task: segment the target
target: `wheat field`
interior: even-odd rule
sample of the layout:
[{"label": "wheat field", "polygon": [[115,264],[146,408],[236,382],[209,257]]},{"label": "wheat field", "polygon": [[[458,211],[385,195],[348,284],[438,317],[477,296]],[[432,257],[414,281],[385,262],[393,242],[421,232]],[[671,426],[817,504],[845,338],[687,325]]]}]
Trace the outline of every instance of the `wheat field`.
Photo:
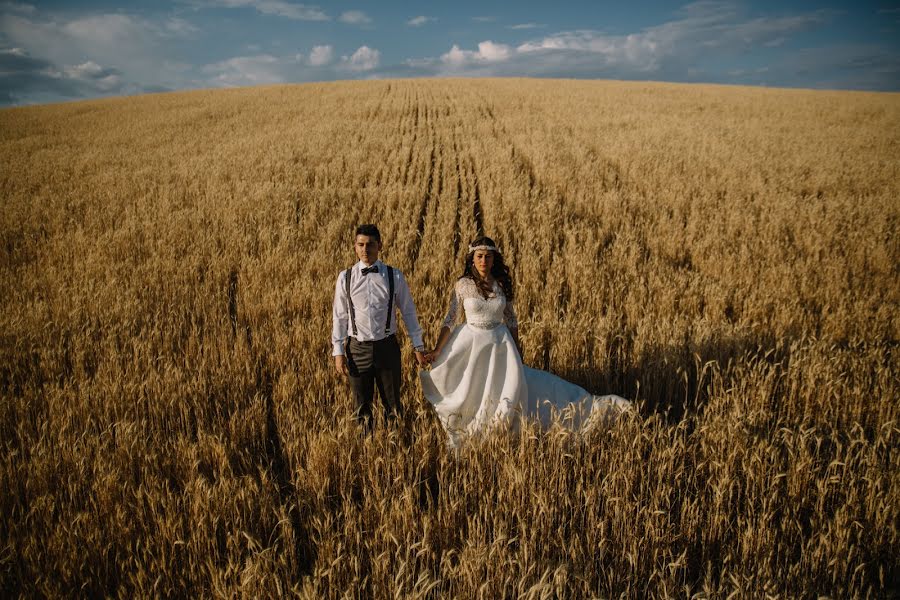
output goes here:
[{"label": "wheat field", "polygon": [[[671,84],[534,80],[404,80],[333,83],[165,94],[0,110],[0,303],[0,591],[6,596],[405,598],[712,598],[897,597],[900,500],[900,95]],[[434,342],[469,240],[482,231],[497,240],[514,275],[524,360],[597,392],[634,399],[638,409],[610,427],[579,435],[527,425],[519,435],[499,432],[454,454],[421,395],[409,344],[403,337],[405,426],[362,435],[351,420],[350,388],[334,374],[328,339],[336,273],[354,262],[352,232],[360,222],[377,222],[385,241],[383,258],[406,273],[429,344]]]}]

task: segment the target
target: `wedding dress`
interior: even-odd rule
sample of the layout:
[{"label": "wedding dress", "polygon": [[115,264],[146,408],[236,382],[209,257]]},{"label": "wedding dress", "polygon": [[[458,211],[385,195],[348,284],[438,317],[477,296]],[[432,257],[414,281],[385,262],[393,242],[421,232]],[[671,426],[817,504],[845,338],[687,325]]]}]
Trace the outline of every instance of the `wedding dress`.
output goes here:
[{"label": "wedding dress", "polygon": [[[555,420],[572,429],[583,429],[612,419],[630,406],[630,402],[616,395],[595,396],[578,386],[548,372],[530,368],[523,364],[509,328],[517,328],[517,320],[511,303],[507,302],[501,287],[495,281],[492,294],[485,300],[473,279],[463,277],[457,281],[443,325],[451,329],[450,337],[429,370],[419,371],[424,395],[433,406],[449,436],[451,446],[458,446],[465,437],[482,433],[501,423],[516,429],[523,417],[538,419],[545,429]],[[460,304],[464,309],[465,323],[460,322]]]}]

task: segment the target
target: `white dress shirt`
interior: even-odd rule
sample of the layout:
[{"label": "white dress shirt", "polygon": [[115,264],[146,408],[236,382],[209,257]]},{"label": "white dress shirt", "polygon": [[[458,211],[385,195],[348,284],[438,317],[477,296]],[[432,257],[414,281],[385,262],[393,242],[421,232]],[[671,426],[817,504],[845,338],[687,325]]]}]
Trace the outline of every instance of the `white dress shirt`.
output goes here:
[{"label": "white dress shirt", "polygon": [[[344,342],[349,335],[360,341],[377,341],[397,332],[397,315],[392,315],[389,332],[385,332],[388,308],[389,290],[387,266],[380,259],[372,265],[378,267],[378,273],[363,274],[362,269],[366,266],[361,260],[351,268],[350,293],[353,303],[357,333],[352,335],[346,289],[345,271],[341,271],[337,279],[333,307],[333,325],[332,334],[333,356],[345,355]],[[419,348],[423,346],[422,333],[409,287],[400,271],[394,267],[394,311],[400,310],[408,334],[414,347]]]}]

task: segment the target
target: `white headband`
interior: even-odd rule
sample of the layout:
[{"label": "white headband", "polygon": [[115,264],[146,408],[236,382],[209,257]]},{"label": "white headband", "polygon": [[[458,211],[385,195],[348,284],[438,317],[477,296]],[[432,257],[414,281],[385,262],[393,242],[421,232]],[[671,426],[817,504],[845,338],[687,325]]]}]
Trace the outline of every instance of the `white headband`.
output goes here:
[{"label": "white headband", "polygon": [[482,245],[477,246],[469,246],[467,252],[472,253],[478,250],[486,250],[496,252],[499,250],[494,246]]}]

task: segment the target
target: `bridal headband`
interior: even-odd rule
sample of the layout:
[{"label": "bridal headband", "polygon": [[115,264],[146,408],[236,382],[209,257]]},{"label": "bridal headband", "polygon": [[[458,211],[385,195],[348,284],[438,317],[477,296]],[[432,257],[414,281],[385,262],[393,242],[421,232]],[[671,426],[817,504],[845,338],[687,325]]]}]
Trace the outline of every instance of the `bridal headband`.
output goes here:
[{"label": "bridal headband", "polygon": [[472,253],[479,250],[498,252],[498,250],[495,246],[483,245],[476,246],[468,246],[468,253]]}]

